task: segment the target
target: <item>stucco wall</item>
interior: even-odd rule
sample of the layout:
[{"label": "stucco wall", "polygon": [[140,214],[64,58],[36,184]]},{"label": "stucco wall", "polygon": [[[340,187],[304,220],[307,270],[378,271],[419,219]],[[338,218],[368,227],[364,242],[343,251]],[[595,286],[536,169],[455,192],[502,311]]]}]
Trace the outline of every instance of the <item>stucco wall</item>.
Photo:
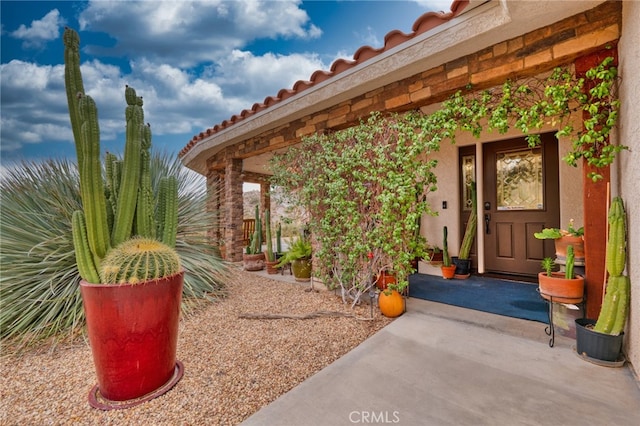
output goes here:
[{"label": "stucco wall", "polygon": [[620,98],[622,107],[620,116],[619,135],[621,143],[630,147],[630,151],[622,154],[616,169],[620,183],[620,193],[624,199],[628,221],[628,267],[627,272],[631,279],[631,309],[625,342],[627,357],[632,364],[637,378],[640,373],[640,192],[637,185],[640,180],[640,114],[640,77],[637,72],[640,67],[640,51],[637,44],[640,39],[640,23],[637,18],[640,14],[640,2],[626,0],[623,4],[623,30],[619,48],[619,68],[621,77]]}]

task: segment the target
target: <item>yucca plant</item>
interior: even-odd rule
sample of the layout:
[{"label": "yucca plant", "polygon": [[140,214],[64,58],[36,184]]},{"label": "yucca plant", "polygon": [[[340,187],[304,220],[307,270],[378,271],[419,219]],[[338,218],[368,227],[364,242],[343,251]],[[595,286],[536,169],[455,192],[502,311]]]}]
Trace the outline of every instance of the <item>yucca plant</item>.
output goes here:
[{"label": "yucca plant", "polygon": [[[81,207],[76,165],[69,160],[51,159],[41,162],[26,162],[6,169],[0,181],[0,233],[2,237],[0,249],[0,335],[2,339],[19,339],[24,346],[51,337],[58,340],[75,335],[84,323],[84,318],[79,288],[80,277],[76,265],[71,232],[71,219],[73,212]],[[175,175],[178,183],[178,222],[176,249],[181,258],[183,267],[189,271],[184,280],[182,312],[188,314],[204,301],[224,296],[224,284],[230,271],[220,258],[215,242],[210,241],[206,233],[219,221],[218,213],[207,211],[204,179],[196,173],[185,168],[175,156],[162,153],[151,156],[150,171],[153,192],[157,192],[161,176]]]}]

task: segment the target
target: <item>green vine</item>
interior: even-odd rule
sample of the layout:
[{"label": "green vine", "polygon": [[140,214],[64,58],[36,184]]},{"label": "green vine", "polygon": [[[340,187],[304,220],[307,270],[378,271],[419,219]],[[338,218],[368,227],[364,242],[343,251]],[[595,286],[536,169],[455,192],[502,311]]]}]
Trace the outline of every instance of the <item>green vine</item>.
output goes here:
[{"label": "green vine", "polygon": [[344,301],[351,300],[354,304],[373,287],[372,276],[386,270],[396,276],[398,290],[408,285],[408,276],[412,271],[410,262],[422,241],[416,237],[421,216],[432,213],[426,198],[427,193],[434,190],[436,178],[432,171],[437,163],[424,154],[438,147],[421,135],[415,125],[416,115],[384,117],[379,113],[373,113],[367,120],[354,127],[324,135],[317,134],[304,139],[301,145],[291,148],[287,153],[274,157],[271,164],[273,173],[272,184],[281,187],[293,196],[293,201],[304,207],[309,214],[309,228],[318,247],[314,249],[313,271],[329,288],[340,288]]},{"label": "green vine", "polygon": [[[531,147],[540,144],[540,132],[546,124],[560,129],[556,132],[556,137],[571,137],[573,147],[562,159],[568,164],[575,167],[580,158],[596,168],[606,167],[613,162],[617,154],[629,147],[610,143],[609,136],[617,122],[620,103],[616,95],[618,77],[617,68],[612,65],[614,57],[607,57],[598,65],[586,72],[585,78],[579,78],[567,68],[556,68],[547,79],[533,77],[521,82],[506,81],[501,88],[472,92],[459,91],[443,103],[440,109],[417,120],[425,136],[439,142],[445,138],[455,142],[456,131],[468,131],[478,138],[484,129],[491,131],[495,130],[502,134],[513,128],[522,131]],[[582,125],[580,129],[574,129],[570,122],[571,114],[582,111]],[[592,171],[588,176],[595,181],[601,179],[602,175]]]}]

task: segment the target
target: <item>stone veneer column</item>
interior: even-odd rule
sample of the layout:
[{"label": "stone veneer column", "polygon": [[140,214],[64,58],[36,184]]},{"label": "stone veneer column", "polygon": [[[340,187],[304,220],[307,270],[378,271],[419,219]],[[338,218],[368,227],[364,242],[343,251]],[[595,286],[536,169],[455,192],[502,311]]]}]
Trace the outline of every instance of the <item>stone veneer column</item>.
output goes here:
[{"label": "stone veneer column", "polygon": [[[207,235],[211,242],[217,247],[224,245],[223,209],[222,202],[224,194],[224,178],[222,174],[215,172],[210,172],[207,178],[207,199],[206,210],[214,215],[213,222],[210,229],[207,231]],[[221,257],[226,259],[226,255],[221,251]]]},{"label": "stone veneer column", "polygon": [[241,261],[243,248],[243,232],[242,228],[243,224],[243,180],[241,175],[242,171],[242,160],[233,158],[227,160],[225,170],[225,179],[224,183],[225,193],[225,204],[224,213],[225,235],[226,259],[233,261]]}]

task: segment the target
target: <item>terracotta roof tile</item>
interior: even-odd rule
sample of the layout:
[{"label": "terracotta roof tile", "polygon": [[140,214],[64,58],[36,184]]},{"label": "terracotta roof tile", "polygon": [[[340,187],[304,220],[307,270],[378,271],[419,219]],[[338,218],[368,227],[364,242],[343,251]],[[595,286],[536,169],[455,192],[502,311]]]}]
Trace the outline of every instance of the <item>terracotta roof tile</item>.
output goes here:
[{"label": "terracotta roof tile", "polygon": [[368,46],[362,46],[355,52],[353,60],[339,59],[333,62],[329,71],[318,70],[313,73],[308,81],[299,80],[289,89],[281,89],[276,96],[269,96],[261,103],[254,103],[250,110],[246,109],[230,118],[194,136],[178,154],[180,158],[187,154],[198,142],[257,113],[310,88],[383,53],[401,44],[454,18],[468,5],[469,0],[453,0],[451,5],[450,12],[428,12],[420,16],[414,23],[410,35],[397,30],[390,31],[384,38],[384,46],[378,49]]}]

